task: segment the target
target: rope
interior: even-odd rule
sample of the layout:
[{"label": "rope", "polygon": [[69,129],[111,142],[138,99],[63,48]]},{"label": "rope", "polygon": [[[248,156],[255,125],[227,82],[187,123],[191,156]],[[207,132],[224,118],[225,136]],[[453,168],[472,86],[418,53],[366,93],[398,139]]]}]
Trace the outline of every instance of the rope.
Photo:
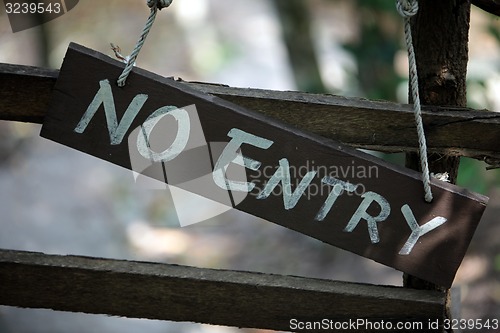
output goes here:
[{"label": "rope", "polygon": [[117,83],[119,87],[125,86],[126,81],[135,64],[137,58],[154,23],[156,17],[157,11],[167,7],[171,4],[173,0],[147,0],[147,5],[150,7],[151,11],[145,26],[135,47],[130,56],[126,57],[126,66],[118,79]]},{"label": "rope", "polygon": [[414,102],[413,106],[418,137],[419,149],[419,154],[422,173],[422,178],[426,201],[431,202],[433,198],[430,183],[430,177],[427,156],[427,147],[423,124],[419,93],[417,69],[416,59],[413,45],[410,20],[418,11],[418,0],[396,0],[396,6],[397,10],[404,20],[405,39],[408,51],[409,58],[410,78],[410,85],[412,97]]}]

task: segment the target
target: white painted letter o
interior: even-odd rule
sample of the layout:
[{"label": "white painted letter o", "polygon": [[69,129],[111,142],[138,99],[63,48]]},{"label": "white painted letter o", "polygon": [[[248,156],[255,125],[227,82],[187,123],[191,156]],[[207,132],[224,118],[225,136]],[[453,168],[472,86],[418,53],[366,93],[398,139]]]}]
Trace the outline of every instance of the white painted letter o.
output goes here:
[{"label": "white painted letter o", "polygon": [[[141,127],[142,127],[142,136],[140,132],[137,139],[137,148],[140,154],[145,158],[155,162],[167,162],[177,157],[185,148],[189,139],[190,133],[190,118],[188,113],[183,109],[172,106],[165,106],[158,109],[149,116]],[[177,122],[178,128],[176,138],[169,148],[160,153],[154,152],[150,147],[149,138],[153,129],[164,116],[171,115]]]}]

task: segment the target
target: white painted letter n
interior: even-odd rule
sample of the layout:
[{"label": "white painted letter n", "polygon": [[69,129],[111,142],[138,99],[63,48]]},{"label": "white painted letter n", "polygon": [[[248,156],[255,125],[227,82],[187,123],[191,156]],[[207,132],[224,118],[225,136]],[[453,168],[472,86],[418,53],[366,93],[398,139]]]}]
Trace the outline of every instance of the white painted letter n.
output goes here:
[{"label": "white painted letter n", "polygon": [[140,94],[136,95],[128,107],[119,123],[118,123],[113,95],[109,80],[106,79],[99,82],[100,88],[84,114],[74,130],[76,133],[83,133],[101,105],[103,103],[111,145],[117,145],[121,143],[132,122],[148,98],[148,96],[144,94]]}]

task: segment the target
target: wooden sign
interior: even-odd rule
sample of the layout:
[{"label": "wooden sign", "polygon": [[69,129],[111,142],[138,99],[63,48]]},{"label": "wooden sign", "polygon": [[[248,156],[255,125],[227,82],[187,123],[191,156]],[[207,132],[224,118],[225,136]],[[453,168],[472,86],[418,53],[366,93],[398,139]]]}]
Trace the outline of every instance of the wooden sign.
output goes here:
[{"label": "wooden sign", "polygon": [[[445,287],[450,286],[487,203],[488,198],[437,180],[432,180],[433,203],[424,202],[421,174],[388,163],[330,140],[301,131],[213,96],[200,93],[182,83],[135,68],[122,89],[115,84],[125,65],[104,55],[71,43],[54,90],[50,108],[42,129],[42,136],[126,168],[222,203],[230,202],[237,209],[286,227]],[[304,119],[304,121],[321,121],[321,119]]]}]

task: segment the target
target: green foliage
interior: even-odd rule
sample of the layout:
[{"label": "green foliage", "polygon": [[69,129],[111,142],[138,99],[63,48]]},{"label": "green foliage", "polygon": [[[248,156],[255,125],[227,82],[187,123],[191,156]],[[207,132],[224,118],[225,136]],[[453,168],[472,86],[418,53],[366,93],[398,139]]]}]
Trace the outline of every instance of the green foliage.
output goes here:
[{"label": "green foliage", "polygon": [[362,7],[363,8],[368,8],[372,10],[381,11],[392,12],[396,13],[395,8],[395,2],[393,1],[381,0],[358,0],[358,6]]},{"label": "green foliage", "polygon": [[[498,24],[494,23],[494,21],[492,20],[488,27],[488,31],[492,36],[496,38],[497,42],[499,42],[500,44],[500,29],[498,28]],[[496,21],[498,21],[498,18],[495,18]]]},{"label": "green foliage", "polygon": [[357,64],[358,70],[357,76],[361,92],[366,98],[373,99],[396,100],[396,94],[397,88],[403,79],[395,72],[394,65],[394,58],[396,54],[400,49],[400,38],[399,29],[393,29],[393,27],[398,27],[400,18],[395,10],[395,6],[393,2],[384,0],[371,1],[365,0],[358,0],[361,28],[361,32],[359,40],[355,43],[348,44],[344,45],[345,49],[351,53],[355,59]]},{"label": "green foliage", "polygon": [[492,188],[500,186],[500,170],[486,170],[487,163],[468,158],[463,157],[461,160],[458,176],[457,184],[470,190],[476,192],[487,195],[492,189]]},{"label": "green foliage", "polygon": [[403,153],[393,153],[391,154],[382,154],[382,156],[380,157],[389,162],[400,166],[404,166],[405,164],[405,154]]},{"label": "green foliage", "polygon": [[494,259],[494,269],[498,272],[500,272],[500,254],[497,254]]}]

